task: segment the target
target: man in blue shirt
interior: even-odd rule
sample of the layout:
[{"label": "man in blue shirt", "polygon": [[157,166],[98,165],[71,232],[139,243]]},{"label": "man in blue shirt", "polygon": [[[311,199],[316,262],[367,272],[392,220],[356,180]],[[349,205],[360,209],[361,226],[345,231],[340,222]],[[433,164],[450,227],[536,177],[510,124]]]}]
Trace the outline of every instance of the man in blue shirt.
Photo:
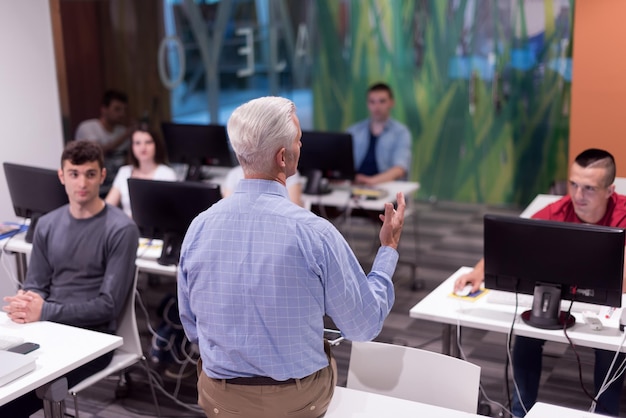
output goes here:
[{"label": "man in blue shirt", "polygon": [[407,127],[389,116],[394,105],[393,93],[390,87],[383,83],[377,83],[368,88],[367,103],[370,118],[359,122],[350,127],[346,130],[352,134],[356,175],[355,182],[360,184],[373,185],[387,181],[400,180],[406,180],[410,171],[411,157],[411,135]]},{"label": "man in blue shirt", "polygon": [[178,292],[181,321],[190,341],[198,344],[201,356],[198,383],[199,403],[209,417],[268,417],[287,416],[304,418],[324,416],[336,386],[336,365],[327,342],[323,341],[323,315],[328,315],[347,339],[363,341],[377,337],[395,299],[392,277],[398,260],[397,250],[404,218],[405,200],[401,192],[397,196],[397,211],[389,202],[380,218],[383,222],[379,235],[381,245],[370,273],[366,275],[344,238],[330,222],[291,202],[286,189],[286,179],[296,172],[301,146],[301,131],[294,104],[281,97],[266,97],[250,101],[235,110],[228,122],[228,134],[245,176],[238,184],[234,193],[198,216],[191,224],[183,243],[179,267]]}]

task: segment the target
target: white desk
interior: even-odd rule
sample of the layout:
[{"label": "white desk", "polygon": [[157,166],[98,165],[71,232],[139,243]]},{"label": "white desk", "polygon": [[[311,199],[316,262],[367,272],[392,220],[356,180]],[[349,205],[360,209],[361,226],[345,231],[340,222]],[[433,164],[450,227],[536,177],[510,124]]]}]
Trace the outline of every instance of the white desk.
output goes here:
[{"label": "white desk", "polygon": [[[419,190],[419,183],[413,182],[396,181],[379,184],[379,187],[388,191],[388,195],[381,199],[371,200],[351,198],[350,189],[336,189],[330,194],[318,196],[310,195],[302,195],[306,204],[312,204],[354,209],[358,208],[375,211],[383,211],[385,202],[395,202],[396,193],[402,192],[407,196]],[[156,261],[161,252],[162,244],[161,240],[155,240],[152,246],[146,245],[147,240],[140,238],[140,244],[137,250],[137,257],[136,264],[140,271],[172,277],[177,277],[177,266],[173,265],[167,266],[160,265]],[[23,283],[27,267],[26,260],[32,249],[32,244],[24,241],[25,233],[21,233],[0,242],[6,251],[15,253],[17,269],[18,280]],[[224,167],[210,167],[216,174],[216,180],[222,179]]]},{"label": "white desk", "polygon": [[588,418],[605,417],[607,416],[574,409],[538,402],[526,413],[526,418],[552,418],[556,417],[561,418]]},{"label": "white desk", "polygon": [[[406,195],[413,193],[419,189],[419,183],[411,182],[389,182],[384,183],[379,186],[388,190],[388,194],[384,199],[372,200],[352,199],[350,196],[350,191],[346,189],[334,190],[331,194],[319,196],[303,195],[306,204],[318,204],[329,206],[345,207],[349,204],[351,208],[361,208],[371,210],[380,211],[384,209],[384,203],[394,201],[397,192],[402,192]],[[153,246],[146,246],[146,240],[141,239],[139,249],[138,247],[136,264],[140,271],[164,276],[177,277],[177,266],[173,265],[165,266],[158,264],[156,260],[160,255],[162,243],[156,239]]]},{"label": "white desk", "polygon": [[[428,320],[448,325],[444,328],[444,341],[447,337],[445,334],[451,332],[451,326],[456,325],[503,333],[509,333],[513,319],[514,306],[492,303],[488,302],[488,294],[476,300],[468,301],[450,296],[456,279],[462,274],[471,271],[472,267],[461,267],[452,275],[410,310],[410,317]],[[623,338],[623,334],[619,329],[619,320],[621,313],[621,309],[617,309],[610,319],[600,318],[604,326],[602,330],[596,332],[583,322],[582,316],[578,313],[572,313],[576,318],[576,324],[567,330],[568,334],[576,345],[615,351]],[[515,319],[514,334],[524,336],[569,344],[562,330],[546,330],[530,326],[521,321],[520,314],[528,308],[519,308]],[[456,347],[444,347],[443,351],[447,354]],[[443,344],[451,344],[449,339]],[[626,302],[623,297],[622,305]],[[621,351],[626,351],[624,346]]]},{"label": "white desk", "polygon": [[0,312],[0,335],[19,337],[25,341],[38,343],[40,348],[28,354],[37,358],[35,370],[15,380],[0,388],[0,406],[44,385],[58,378],[96,358],[122,345],[123,340],[119,336],[96,332],[56,323],[44,321],[26,324],[17,324],[11,321],[5,313]]},{"label": "white desk", "polygon": [[375,187],[386,190],[389,193],[383,198],[371,200],[358,198],[352,198],[350,187],[341,187],[333,189],[331,193],[323,195],[311,195],[303,194],[303,199],[307,204],[314,205],[327,206],[339,208],[361,209],[375,211],[383,211],[385,202],[395,202],[397,192],[403,192],[407,197],[418,190],[420,186],[418,182],[398,181],[394,181],[379,184]]},{"label": "white desk", "polygon": [[157,262],[155,258],[151,259],[143,258],[136,258],[136,265],[139,271],[151,274],[155,274],[168,277],[177,277],[178,267],[177,265],[162,265]]},{"label": "white desk", "polygon": [[461,418],[478,417],[478,415],[446,408],[391,397],[337,386],[325,417],[328,418],[377,418],[384,417],[405,418],[426,417],[449,418]]},{"label": "white desk", "polygon": [[[162,244],[162,240],[153,240],[152,244],[148,244],[149,240],[140,238],[137,254],[136,264],[139,269],[145,272],[175,277],[177,273],[177,269],[175,265],[165,266],[159,264],[155,261],[161,254]],[[17,277],[18,281],[23,283],[26,274],[27,264],[27,256],[32,252],[32,244],[25,241],[25,233],[21,233],[0,242],[0,247],[4,245],[4,250],[13,253],[16,258]]]}]

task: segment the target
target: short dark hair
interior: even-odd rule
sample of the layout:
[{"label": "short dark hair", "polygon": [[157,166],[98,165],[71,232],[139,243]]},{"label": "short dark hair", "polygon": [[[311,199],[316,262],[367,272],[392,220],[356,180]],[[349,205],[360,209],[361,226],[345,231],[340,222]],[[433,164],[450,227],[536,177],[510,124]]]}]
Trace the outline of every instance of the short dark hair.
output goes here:
[{"label": "short dark hair", "polygon": [[61,168],[63,168],[63,162],[67,160],[68,161],[75,165],[81,165],[88,162],[97,161],[101,170],[104,166],[104,161],[102,149],[98,143],[86,140],[75,140],[67,143],[61,157]]},{"label": "short dark hair", "polygon": [[116,100],[126,104],[128,103],[128,97],[125,93],[116,90],[110,89],[105,92],[102,99],[102,105],[106,107],[110,105],[112,101]]},{"label": "short dark hair", "polygon": [[373,84],[368,88],[368,95],[370,92],[377,91],[386,91],[393,100],[393,93],[391,87],[387,84],[382,82],[378,82]]},{"label": "short dark hair", "polygon": [[139,162],[136,157],[132,151],[132,143],[133,137],[136,132],[143,132],[147,133],[151,136],[153,140],[155,145],[155,149],[154,162],[157,164],[167,164],[168,162],[167,153],[166,149],[165,144],[161,136],[151,129],[146,126],[141,126],[135,129],[130,137],[131,145],[131,149],[128,155],[129,162],[135,167],[139,167]]},{"label": "short dark hair", "polygon": [[580,153],[575,159],[575,163],[584,168],[593,167],[605,168],[607,172],[606,175],[606,187],[610,186],[614,182],[616,173],[616,164],[613,155],[607,151],[600,149],[590,148]]}]

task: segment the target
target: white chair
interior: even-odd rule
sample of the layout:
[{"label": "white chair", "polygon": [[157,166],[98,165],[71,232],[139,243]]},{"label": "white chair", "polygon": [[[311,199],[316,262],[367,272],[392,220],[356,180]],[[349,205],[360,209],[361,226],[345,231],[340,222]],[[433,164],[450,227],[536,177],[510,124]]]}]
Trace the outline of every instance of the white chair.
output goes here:
[{"label": "white chair", "polygon": [[615,192],[619,194],[626,195],[626,178],[622,177],[616,177],[614,181],[615,188]]},{"label": "white chair", "polygon": [[83,390],[113,373],[122,371],[138,362],[141,362],[146,372],[157,414],[157,416],[161,416],[158,402],[146,358],[143,353],[136,320],[135,307],[136,291],[137,280],[138,274],[136,273],[131,291],[119,318],[118,325],[117,334],[123,338],[123,345],[116,350],[110,363],[106,368],[90,376],[69,389],[69,393],[74,397],[75,417],[79,418],[78,399],[78,393]]},{"label": "white chair", "polygon": [[352,342],[351,354],[348,372],[347,387],[355,389],[448,408],[475,414],[477,410],[480,379],[480,367],[476,365],[457,358],[421,349],[377,342]]}]

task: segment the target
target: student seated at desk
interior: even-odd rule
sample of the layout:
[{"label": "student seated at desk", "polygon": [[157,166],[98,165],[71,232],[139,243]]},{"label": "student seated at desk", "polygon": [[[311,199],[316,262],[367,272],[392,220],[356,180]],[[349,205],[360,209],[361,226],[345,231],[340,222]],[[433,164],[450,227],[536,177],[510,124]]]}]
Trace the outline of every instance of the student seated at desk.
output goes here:
[{"label": "student seated at desk", "polygon": [[153,180],[177,181],[176,174],[173,169],[168,166],[165,145],[162,139],[154,132],[149,130],[147,126],[141,126],[132,133],[131,138],[131,152],[129,155],[129,160],[131,164],[120,167],[112,186],[105,199],[108,204],[115,206],[121,206],[125,213],[130,217],[132,216],[129,191],[128,186],[128,178],[135,178]]},{"label": "student seated at desk", "polygon": [[[3,307],[12,321],[22,324],[38,321],[50,321],[115,334],[117,326],[116,321],[132,288],[139,233],[136,225],[118,208],[106,204],[99,196],[99,189],[106,175],[101,147],[96,143],[89,141],[70,141],[62,154],[59,178],[68,193],[69,203],[41,217],[36,228],[27,275],[22,289],[14,296],[3,298],[7,304]],[[27,417],[42,408],[42,402],[33,391],[0,407],[0,417]],[[110,352],[70,372],[65,376],[70,387],[107,366],[112,358],[114,352]]]},{"label": "student seated at desk", "polygon": [[103,149],[105,167],[107,170],[107,177],[101,188],[101,192],[108,192],[120,166],[122,166],[127,155],[128,147],[128,140],[133,130],[132,126],[126,126],[126,113],[128,105],[128,96],[123,92],[112,90],[107,90],[103,95],[100,107],[100,117],[86,120],[80,123],[76,131],[75,136],[75,140],[88,140],[97,142]]},{"label": "student seated at desk", "polygon": [[[569,183],[569,195],[549,205],[531,217],[538,219],[619,227],[626,227],[626,197],[615,193],[614,181],[616,170],[614,158],[608,151],[597,149],[587,149],[578,155],[570,168]],[[513,351],[513,372],[519,391],[513,393],[512,413],[521,418],[533,405],[537,398],[542,366],[542,351],[545,341],[517,335]],[[599,398],[596,412],[618,416],[620,404],[620,399],[624,378],[623,373]],[[597,394],[609,369],[615,353],[611,351],[595,349],[595,367],[594,376],[595,394]],[[473,271],[460,277],[455,284],[455,290],[459,290],[469,283],[473,285],[472,291],[477,291],[484,280],[484,260],[479,260]],[[621,352],[615,365],[620,364],[626,356]],[[626,289],[626,272],[624,278],[624,289]]]},{"label": "student seated at desk", "polygon": [[411,146],[411,134],[405,125],[391,118],[390,114],[394,104],[393,93],[391,87],[384,83],[376,83],[369,87],[367,94],[367,105],[370,117],[349,127],[347,131],[352,134],[355,165],[356,170],[355,183],[359,184],[372,185],[395,180],[406,180],[409,173],[412,157]]}]

